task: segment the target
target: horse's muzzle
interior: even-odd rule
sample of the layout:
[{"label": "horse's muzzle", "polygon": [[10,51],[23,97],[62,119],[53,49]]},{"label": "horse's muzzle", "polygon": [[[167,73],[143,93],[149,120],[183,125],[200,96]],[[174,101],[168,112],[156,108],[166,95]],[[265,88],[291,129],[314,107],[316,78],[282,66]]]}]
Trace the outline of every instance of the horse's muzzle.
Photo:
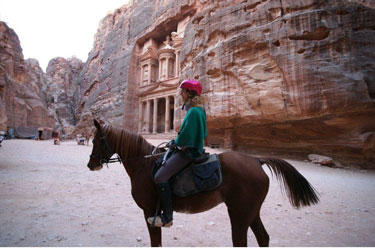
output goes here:
[{"label": "horse's muzzle", "polygon": [[101,164],[94,167],[89,164],[87,164],[87,167],[92,171],[98,171],[102,169],[103,167],[103,165]]}]

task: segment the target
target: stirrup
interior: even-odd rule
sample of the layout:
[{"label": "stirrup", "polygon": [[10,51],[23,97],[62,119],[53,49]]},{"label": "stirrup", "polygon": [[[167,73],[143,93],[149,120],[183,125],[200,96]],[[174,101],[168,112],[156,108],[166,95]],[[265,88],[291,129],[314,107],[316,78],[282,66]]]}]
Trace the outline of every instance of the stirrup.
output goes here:
[{"label": "stirrup", "polygon": [[[164,227],[168,228],[172,226],[173,224],[173,220],[170,221],[166,223],[163,222],[161,217],[159,216],[155,216],[157,217],[149,217],[147,220],[147,222],[151,225],[155,224],[154,225],[156,227]],[[155,223],[154,222],[155,219]]]}]

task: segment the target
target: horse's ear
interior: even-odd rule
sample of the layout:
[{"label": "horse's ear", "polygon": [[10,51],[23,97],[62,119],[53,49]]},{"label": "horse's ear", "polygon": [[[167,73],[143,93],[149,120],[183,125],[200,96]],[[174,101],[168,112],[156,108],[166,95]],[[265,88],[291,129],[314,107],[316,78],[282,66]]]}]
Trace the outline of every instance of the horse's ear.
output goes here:
[{"label": "horse's ear", "polygon": [[94,124],[98,131],[102,130],[101,129],[101,126],[99,122],[95,119],[93,120],[94,122]]}]

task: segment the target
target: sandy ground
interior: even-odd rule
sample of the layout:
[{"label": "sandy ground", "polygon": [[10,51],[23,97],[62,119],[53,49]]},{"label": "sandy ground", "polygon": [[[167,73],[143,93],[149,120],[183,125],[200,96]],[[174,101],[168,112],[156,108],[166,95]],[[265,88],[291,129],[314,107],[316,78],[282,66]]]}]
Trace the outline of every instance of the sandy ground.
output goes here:
[{"label": "sandy ground", "polygon": [[[92,146],[78,146],[74,141],[62,142],[61,146],[55,146],[52,141],[12,140],[4,141],[0,151],[0,246],[61,247],[78,247],[82,246],[93,247],[126,247],[149,246],[149,238],[142,212],[132,200],[129,179],[121,164],[116,163],[98,172],[91,172],[86,166]],[[262,208],[261,215],[266,228],[271,237],[270,246],[336,247],[375,246],[375,194],[375,173],[371,171],[336,169],[329,168],[305,162],[290,161],[300,171],[321,194],[321,201],[318,205],[298,210],[292,208],[287,199],[282,193],[276,179],[271,179],[270,191]],[[163,230],[163,245],[171,247],[188,247],[192,246],[215,247],[232,247],[230,225],[225,205],[222,204],[209,211],[198,214],[190,215],[175,213],[174,227]],[[251,231],[248,231],[248,245],[255,247],[257,243]]]}]

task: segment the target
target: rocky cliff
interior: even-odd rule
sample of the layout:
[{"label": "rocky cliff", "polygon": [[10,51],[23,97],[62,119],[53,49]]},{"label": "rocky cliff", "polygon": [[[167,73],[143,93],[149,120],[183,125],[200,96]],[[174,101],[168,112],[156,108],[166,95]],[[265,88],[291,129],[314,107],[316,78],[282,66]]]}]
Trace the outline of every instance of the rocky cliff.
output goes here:
[{"label": "rocky cliff", "polygon": [[77,86],[79,86],[77,79],[83,67],[83,63],[79,59],[75,58],[66,59],[62,58],[55,58],[50,61],[45,74],[41,68],[37,60],[33,59],[24,60],[19,39],[15,32],[4,23],[0,21],[0,130],[6,131],[7,128],[26,127],[49,127],[59,131],[63,137],[70,137],[74,136],[75,126],[77,122],[76,111],[78,109]]},{"label": "rocky cliff", "polygon": [[[165,42],[168,35],[177,35],[181,22],[185,22],[178,63],[181,71],[180,79],[192,78],[200,80],[203,85],[203,93],[207,98],[208,134],[208,144],[218,144],[224,147],[251,153],[304,158],[311,153],[327,155],[345,164],[355,165],[364,168],[375,168],[375,49],[375,2],[368,0],[299,0],[238,0],[234,1],[180,0],[137,0],[121,7],[101,21],[88,60],[83,66],[78,60],[57,58],[51,61],[46,75],[35,73],[26,74],[32,67],[38,73],[36,61],[24,62],[17,36],[2,23],[1,36],[0,88],[1,94],[0,123],[22,124],[20,117],[34,117],[29,122],[34,124],[41,120],[55,123],[69,135],[90,130],[94,116],[112,124],[123,126],[136,132],[139,114],[140,57],[144,44],[152,39],[155,44]],[[178,129],[184,114],[179,108],[181,101],[176,95],[174,118]],[[21,97],[19,88],[26,88],[24,82],[28,87],[40,89]],[[49,104],[50,118],[45,110]]]},{"label": "rocky cliff", "polygon": [[194,1],[183,0],[179,1],[170,1],[135,1],[118,9],[113,13],[105,17],[100,24],[95,39],[93,48],[80,76],[81,90],[80,92],[81,102],[80,108],[78,112],[81,118],[79,126],[83,127],[92,126],[92,122],[91,117],[96,116],[113,124],[122,125],[131,130],[136,131],[138,115],[138,99],[137,60],[136,56],[139,43],[144,43],[147,38],[152,37],[156,39],[160,39],[169,34],[177,28],[177,23],[188,15],[192,15],[196,10]]},{"label": "rocky cliff", "polygon": [[53,127],[54,123],[48,113],[45,100],[45,95],[42,89],[45,89],[47,83],[44,74],[36,60],[32,59],[24,60],[18,37],[14,31],[7,26],[4,22],[0,22],[0,112],[0,129],[6,131],[8,126],[12,128],[21,126],[36,127]]},{"label": "rocky cliff", "polygon": [[[137,47],[151,37],[157,40],[175,30],[178,22],[190,15],[180,54],[181,79],[193,78],[201,80],[208,101],[207,109],[209,133],[208,142],[247,152],[298,157],[305,157],[309,153],[325,154],[347,163],[365,167],[374,167],[375,141],[374,103],[375,99],[375,69],[374,65],[375,17],[374,3],[370,1],[307,0],[303,1],[282,0],[220,1],[136,1],[119,9],[102,20],[87,62],[80,75],[81,89],[79,114],[83,117],[96,115],[114,124],[122,125],[136,132],[136,122],[138,115]],[[184,114],[177,109],[175,114],[179,123]],[[85,119],[81,126],[90,126],[90,119]]]},{"label": "rocky cliff", "polygon": [[204,82],[204,90],[209,100],[209,116],[210,140],[230,148],[253,153],[269,153],[287,156],[305,156],[310,152],[333,156],[337,159],[359,165],[374,166],[375,148],[375,60],[375,16],[374,3],[362,1],[238,1],[237,5],[229,1],[220,1],[209,4],[193,18],[191,25],[187,27],[186,36],[181,52],[182,78],[193,77]]},{"label": "rocky cliff", "polygon": [[45,91],[48,108],[50,115],[54,117],[56,129],[62,132],[60,133],[68,138],[73,138],[78,120],[76,113],[79,105],[77,96],[76,96],[79,86],[78,77],[84,65],[81,60],[73,57],[68,59],[59,57],[51,60],[50,61],[47,67],[46,77],[47,81],[47,86]]}]

